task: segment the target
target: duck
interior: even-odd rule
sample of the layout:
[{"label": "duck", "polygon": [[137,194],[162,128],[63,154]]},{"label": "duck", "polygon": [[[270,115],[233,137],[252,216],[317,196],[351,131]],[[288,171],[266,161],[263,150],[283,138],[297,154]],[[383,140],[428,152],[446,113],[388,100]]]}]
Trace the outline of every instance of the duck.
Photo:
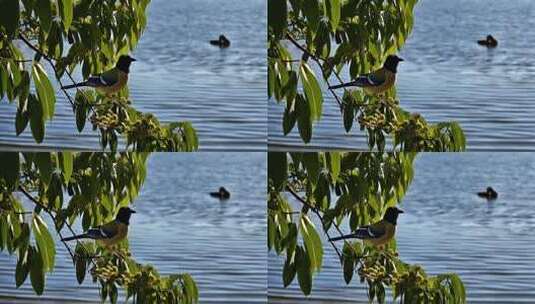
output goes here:
[{"label": "duck", "polygon": [[484,40],[479,40],[476,42],[480,45],[485,46],[489,48],[493,48],[497,47],[498,43],[498,41],[491,35],[487,35],[486,39]]},{"label": "duck", "polygon": [[218,39],[219,40],[210,40],[210,44],[217,46],[218,46],[221,48],[226,48],[230,46],[230,41],[224,35],[220,35]]},{"label": "duck", "polygon": [[498,193],[491,187],[487,187],[486,191],[484,192],[479,192],[476,194],[480,197],[485,198],[489,200],[495,199],[498,197]]},{"label": "duck", "polygon": [[216,192],[210,192],[210,194],[213,198],[214,197],[221,199],[221,200],[225,199],[225,200],[230,198],[230,192],[226,189],[224,187],[220,187],[218,191]]}]

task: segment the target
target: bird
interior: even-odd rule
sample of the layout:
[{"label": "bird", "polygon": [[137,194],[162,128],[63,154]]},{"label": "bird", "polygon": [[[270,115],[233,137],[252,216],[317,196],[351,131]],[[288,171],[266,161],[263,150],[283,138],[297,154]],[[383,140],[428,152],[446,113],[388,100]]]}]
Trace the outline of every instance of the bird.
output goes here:
[{"label": "bird", "polygon": [[383,67],[377,70],[367,74],[360,75],[353,81],[346,83],[329,87],[329,89],[336,89],[344,87],[353,86],[362,87],[365,92],[371,95],[378,95],[383,93],[389,89],[395,84],[398,63],[405,60],[395,55],[389,55],[386,59]]},{"label": "bird", "polygon": [[111,69],[100,74],[91,76],[85,81],[62,87],[64,90],[73,88],[82,87],[93,87],[97,90],[107,95],[110,95],[115,93],[122,89],[127,83],[128,79],[129,69],[132,62],[136,61],[136,59],[131,57],[128,55],[121,55],[118,60],[115,67]]},{"label": "bird", "polygon": [[226,48],[230,46],[230,42],[224,35],[220,35],[218,39],[219,40],[210,40],[210,44],[218,46],[221,48]]},{"label": "bird", "polygon": [[370,225],[362,226],[356,229],[354,233],[346,235],[340,237],[330,238],[330,241],[336,241],[344,239],[349,239],[353,238],[362,239],[365,243],[370,244],[376,247],[379,247],[387,243],[394,237],[397,223],[397,219],[399,214],[404,213],[404,211],[395,207],[388,207],[383,218],[383,219],[378,222],[374,223]]},{"label": "bird", "polygon": [[210,192],[210,194],[213,198],[214,197],[221,199],[226,199],[230,198],[230,192],[223,187],[220,187],[218,191],[219,192]]},{"label": "bird", "polygon": [[106,247],[110,247],[118,243],[126,237],[128,233],[129,220],[132,214],[137,212],[127,207],[121,207],[118,212],[114,220],[103,225],[90,229],[85,233],[61,239],[64,242],[81,239],[93,239],[99,242]]},{"label": "bird", "polygon": [[489,200],[492,200],[497,198],[498,197],[498,193],[491,187],[487,187],[486,191],[482,192],[478,192],[477,195],[480,197],[485,198]]},{"label": "bird", "polygon": [[476,42],[480,45],[485,46],[489,48],[493,48],[497,47],[498,43],[498,41],[491,35],[487,35],[486,39],[484,40],[479,40]]}]

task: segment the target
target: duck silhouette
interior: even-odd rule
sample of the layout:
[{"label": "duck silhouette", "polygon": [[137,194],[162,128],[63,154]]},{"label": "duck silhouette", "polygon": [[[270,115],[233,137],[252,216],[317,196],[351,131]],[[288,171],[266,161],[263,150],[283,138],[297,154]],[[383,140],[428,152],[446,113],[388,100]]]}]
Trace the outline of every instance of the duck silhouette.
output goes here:
[{"label": "duck silhouette", "polygon": [[484,40],[479,40],[476,42],[480,45],[485,46],[489,48],[493,48],[497,46],[498,45],[498,41],[491,35],[487,35],[486,39]]},{"label": "duck silhouette", "polygon": [[210,44],[217,46],[218,46],[221,48],[226,48],[230,46],[230,42],[224,35],[220,35],[218,39],[219,40],[210,40]]},{"label": "duck silhouette", "polygon": [[486,191],[484,192],[479,192],[476,194],[480,197],[485,198],[489,200],[492,200],[497,198],[498,197],[498,193],[491,187],[487,187]]},{"label": "duck silhouette", "polygon": [[216,192],[210,192],[210,194],[213,198],[214,197],[218,198],[222,200],[225,199],[229,199],[230,197],[230,192],[223,187],[220,187],[218,191]]}]

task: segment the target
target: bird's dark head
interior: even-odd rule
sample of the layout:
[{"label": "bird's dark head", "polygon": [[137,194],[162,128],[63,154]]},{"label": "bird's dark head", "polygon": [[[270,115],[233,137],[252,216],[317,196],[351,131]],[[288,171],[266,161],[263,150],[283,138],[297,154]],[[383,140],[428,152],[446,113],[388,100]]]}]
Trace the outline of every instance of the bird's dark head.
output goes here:
[{"label": "bird's dark head", "polygon": [[124,224],[128,225],[129,224],[129,220],[131,216],[131,214],[136,213],[136,211],[127,207],[121,207],[118,212],[116,218],[117,221]]},{"label": "bird's dark head", "polygon": [[126,73],[129,73],[129,68],[132,62],[136,61],[137,60],[133,58],[128,55],[121,55],[116,65],[117,68],[122,71]]},{"label": "bird's dark head", "polygon": [[384,64],[384,67],[388,70],[394,73],[397,73],[397,67],[400,61],[401,62],[405,60],[395,55],[389,55],[386,60]]},{"label": "bird's dark head", "polygon": [[397,219],[399,214],[404,213],[404,211],[395,207],[388,207],[383,218],[386,221],[394,225],[398,224],[397,223]]},{"label": "bird's dark head", "polygon": [[219,193],[222,198],[228,198],[230,197],[230,193],[226,188],[222,187],[219,188]]}]

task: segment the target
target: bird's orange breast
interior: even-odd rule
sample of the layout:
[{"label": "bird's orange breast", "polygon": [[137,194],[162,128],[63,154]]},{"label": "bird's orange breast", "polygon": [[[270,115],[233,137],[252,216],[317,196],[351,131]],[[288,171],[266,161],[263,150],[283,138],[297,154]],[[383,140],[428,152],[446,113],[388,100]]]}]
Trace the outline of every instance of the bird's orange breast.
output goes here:
[{"label": "bird's orange breast", "polygon": [[389,224],[385,224],[385,232],[381,237],[374,239],[366,239],[365,242],[372,245],[377,247],[383,245],[387,243],[394,237],[396,228],[395,229],[395,225]]},{"label": "bird's orange breast", "polygon": [[127,237],[128,231],[128,226],[124,224],[120,223],[119,223],[117,227],[117,233],[111,238],[98,240],[105,246],[112,246],[116,244],[122,240]]},{"label": "bird's orange breast", "polygon": [[383,93],[392,87],[395,83],[396,78],[396,74],[389,71],[385,70],[385,80],[381,85],[377,86],[368,86],[364,87],[364,91],[369,94],[374,95],[380,94]]},{"label": "bird's orange breast", "polygon": [[98,90],[103,93],[107,95],[110,95],[115,93],[122,89],[127,83],[128,81],[128,74],[119,70],[118,73],[118,81],[114,84],[110,86],[102,86],[95,88]]}]

